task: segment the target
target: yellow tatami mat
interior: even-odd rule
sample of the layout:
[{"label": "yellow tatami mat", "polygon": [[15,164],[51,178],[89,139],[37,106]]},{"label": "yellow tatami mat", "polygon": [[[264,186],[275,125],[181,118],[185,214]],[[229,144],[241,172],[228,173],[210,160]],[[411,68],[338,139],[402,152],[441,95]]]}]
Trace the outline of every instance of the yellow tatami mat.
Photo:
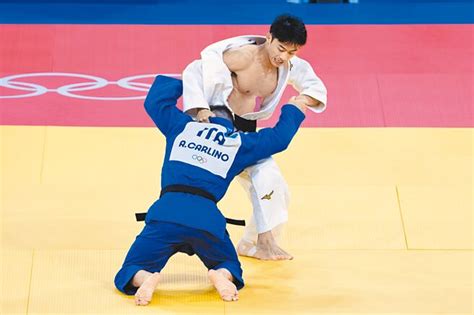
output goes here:
[{"label": "yellow tatami mat", "polygon": [[400,186],[399,188],[401,207],[403,211],[405,226],[407,230],[407,235],[410,235],[409,244],[409,248],[440,249],[473,249],[473,231],[472,227],[473,213],[473,202],[472,204],[473,192],[472,187],[458,185],[446,186],[448,185],[438,186]]},{"label": "yellow tatami mat", "polygon": [[2,279],[1,292],[1,314],[26,314],[28,309],[28,304],[30,289],[32,268],[33,264],[33,250],[22,249],[14,250],[7,250],[3,249],[1,252]]},{"label": "yellow tatami mat", "polygon": [[192,314],[200,313],[207,314],[224,314],[224,305],[212,287],[207,281],[206,270],[195,257],[189,258],[185,255],[179,254],[173,257],[163,271],[163,277],[161,285],[152,304],[147,307],[136,308],[132,297],[124,295],[114,289],[112,281],[126,254],[126,250],[45,250],[39,252],[35,258],[34,268],[35,272],[31,289],[29,311],[33,314],[62,314],[72,312],[82,314],[90,313],[99,314],[172,314],[176,311]]},{"label": "yellow tatami mat", "polygon": [[[152,304],[147,307],[135,307],[132,298],[119,293],[113,286],[113,278],[124,258],[126,251],[144,225],[133,220],[135,211],[145,211],[158,195],[164,140],[154,128],[99,128],[2,126],[1,131],[1,209],[2,269],[1,314],[16,314],[269,314],[472,314],[473,310],[473,133],[471,129],[376,128],[302,129],[287,151],[276,156],[292,192],[289,222],[281,240],[284,247],[296,257],[293,261],[265,262],[242,257],[246,287],[240,291],[240,301],[233,303],[223,303],[208,281],[205,268],[197,258],[179,254],[173,257],[163,271],[162,282],[156,292]],[[235,181],[219,205],[229,217],[248,218],[251,208],[244,192]],[[240,227],[228,226],[234,243],[244,231]]]}]

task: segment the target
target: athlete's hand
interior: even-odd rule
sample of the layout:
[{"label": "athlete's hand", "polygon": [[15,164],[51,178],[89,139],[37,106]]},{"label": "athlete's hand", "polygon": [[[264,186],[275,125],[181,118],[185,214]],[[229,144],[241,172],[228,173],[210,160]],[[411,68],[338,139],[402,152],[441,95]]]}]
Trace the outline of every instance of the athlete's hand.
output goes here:
[{"label": "athlete's hand", "polygon": [[318,106],[320,102],[317,100],[309,96],[304,94],[301,94],[296,97],[300,98],[306,102],[306,106],[313,107]]},{"label": "athlete's hand", "polygon": [[298,97],[305,100],[306,104],[306,106],[313,108],[316,108],[324,106],[324,104],[316,99],[313,98],[307,95],[301,94]]},{"label": "athlete's hand", "polygon": [[288,102],[288,104],[296,105],[294,106],[298,107],[303,113],[305,113],[307,105],[307,101],[305,97],[301,95],[297,96],[292,96]]},{"label": "athlete's hand", "polygon": [[209,119],[211,117],[215,117],[215,114],[213,113],[208,109],[200,109],[197,114],[196,116],[196,120],[199,122],[204,122],[208,123],[210,122]]}]

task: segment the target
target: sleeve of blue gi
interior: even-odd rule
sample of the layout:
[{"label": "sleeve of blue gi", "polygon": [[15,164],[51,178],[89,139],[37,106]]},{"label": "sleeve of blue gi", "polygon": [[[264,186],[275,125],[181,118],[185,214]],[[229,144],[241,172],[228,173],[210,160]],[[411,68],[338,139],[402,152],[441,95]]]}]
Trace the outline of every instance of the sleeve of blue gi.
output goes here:
[{"label": "sleeve of blue gi", "polygon": [[159,129],[165,136],[169,134],[174,127],[177,127],[190,120],[191,118],[176,107],[177,101],[181,95],[183,90],[182,81],[174,78],[163,76],[157,76],[147,95],[144,105],[146,111]]},{"label": "sleeve of blue gi", "polygon": [[267,158],[274,154],[282,151],[286,149],[290,143],[304,119],[305,117],[302,111],[295,106],[290,104],[287,104],[282,107],[280,118],[274,128],[264,128],[257,132],[254,132],[241,134],[242,144],[241,150],[246,158],[245,161],[246,166],[253,164],[262,159]]}]

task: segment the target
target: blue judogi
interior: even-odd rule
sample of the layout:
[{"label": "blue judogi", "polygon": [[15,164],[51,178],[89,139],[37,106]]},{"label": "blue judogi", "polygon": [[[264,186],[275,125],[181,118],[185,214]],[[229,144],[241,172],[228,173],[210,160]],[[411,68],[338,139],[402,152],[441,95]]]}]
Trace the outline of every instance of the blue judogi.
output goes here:
[{"label": "blue judogi", "polygon": [[[177,108],[176,103],[182,92],[182,81],[162,76],[157,76],[145,101],[145,109],[159,129],[166,136],[166,149],[162,171],[161,184],[162,188],[172,185],[186,185],[206,191],[219,200],[223,197],[233,178],[244,169],[260,160],[286,149],[304,119],[304,114],[294,105],[283,105],[279,121],[274,128],[266,128],[254,133],[238,133],[234,131],[232,122],[222,118],[210,118],[211,123],[198,123]],[[126,257],[123,265],[115,278],[116,288],[127,294],[134,294],[138,289],[129,284],[136,272],[143,269],[152,272],[160,272],[170,257],[177,252],[184,252],[190,255],[195,254],[201,259],[208,269],[225,268],[231,272],[238,290],[243,287],[242,270],[234,247],[226,231],[226,221],[215,202],[198,195],[182,192],[168,192],[158,199],[148,210],[143,231],[137,237]]]}]

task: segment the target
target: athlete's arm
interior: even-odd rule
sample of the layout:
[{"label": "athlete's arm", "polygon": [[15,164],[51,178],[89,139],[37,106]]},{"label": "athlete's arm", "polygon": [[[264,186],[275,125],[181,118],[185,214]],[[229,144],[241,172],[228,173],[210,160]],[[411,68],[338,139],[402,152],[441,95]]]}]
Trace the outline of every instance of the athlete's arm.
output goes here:
[{"label": "athlete's arm", "polygon": [[190,117],[179,110],[176,106],[177,101],[182,93],[182,81],[174,78],[163,76],[157,76],[147,95],[144,105],[146,111],[163,134],[166,135],[175,127],[179,126],[191,119]]}]

